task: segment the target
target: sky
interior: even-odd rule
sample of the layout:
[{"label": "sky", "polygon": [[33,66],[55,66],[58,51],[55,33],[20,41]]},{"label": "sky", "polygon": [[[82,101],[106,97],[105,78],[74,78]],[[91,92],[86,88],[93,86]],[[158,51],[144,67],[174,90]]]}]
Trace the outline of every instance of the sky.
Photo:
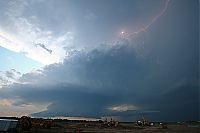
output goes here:
[{"label": "sky", "polygon": [[98,118],[109,116],[122,121],[135,121],[143,116],[149,120],[162,121],[172,121],[199,120],[200,107],[199,106],[199,73],[199,0],[193,0],[99,0],[14,0],[8,0],[6,1],[0,0],[0,65],[0,116],[16,116],[29,115],[35,117],[58,117],[62,116]]}]

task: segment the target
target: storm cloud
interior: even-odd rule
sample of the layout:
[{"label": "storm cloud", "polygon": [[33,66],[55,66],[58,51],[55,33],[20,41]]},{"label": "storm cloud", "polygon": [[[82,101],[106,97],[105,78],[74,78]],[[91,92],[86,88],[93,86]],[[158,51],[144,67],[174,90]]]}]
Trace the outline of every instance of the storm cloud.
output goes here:
[{"label": "storm cloud", "polygon": [[[19,99],[12,103],[15,106],[38,103],[44,104],[48,104],[47,110],[30,114],[33,116],[71,116],[92,117],[113,116],[119,116],[124,120],[135,120],[142,114],[151,120],[173,121],[194,120],[199,120],[199,63],[199,34],[197,28],[199,24],[198,19],[198,5],[194,2],[185,1],[182,2],[178,1],[170,1],[170,5],[166,14],[163,13],[161,18],[157,19],[147,31],[128,38],[119,37],[113,42],[96,43],[85,46],[81,49],[65,47],[66,53],[65,59],[61,62],[48,65],[43,68],[25,74],[15,83],[0,90],[0,98],[11,99]],[[98,12],[88,16],[95,21],[99,19],[102,12]],[[103,21],[114,20],[118,17],[113,16],[114,17],[105,19]]]},{"label": "storm cloud", "polygon": [[[63,63],[49,65],[42,70],[37,70],[36,72],[24,74],[20,79],[21,84],[14,84],[8,88],[9,92],[4,94],[5,97],[11,97],[14,95],[21,97],[21,101],[17,104],[47,102],[51,103],[48,107],[48,111],[32,114],[35,116],[58,116],[62,115],[73,116],[77,116],[98,117],[110,115],[115,115],[123,117],[138,115],[139,112],[150,112],[145,114],[150,118],[156,120],[172,120],[171,117],[174,120],[178,120],[197,119],[198,113],[198,81],[197,64],[191,65],[194,60],[181,61],[179,56],[174,56],[172,60],[171,56],[161,56],[159,61],[152,55],[141,56],[130,42],[127,40],[121,39],[119,42],[112,46],[104,46],[88,51],[73,51],[70,58],[65,59]],[[121,105],[131,105],[138,108],[132,109],[128,109],[121,111],[112,110],[112,107]],[[193,58],[193,53],[188,52],[187,57]],[[186,52],[181,50],[177,52]]]}]

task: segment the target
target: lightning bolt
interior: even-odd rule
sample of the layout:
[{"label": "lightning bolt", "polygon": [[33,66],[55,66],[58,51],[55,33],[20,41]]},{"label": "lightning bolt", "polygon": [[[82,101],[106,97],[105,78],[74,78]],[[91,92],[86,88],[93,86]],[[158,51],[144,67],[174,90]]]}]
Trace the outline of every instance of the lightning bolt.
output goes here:
[{"label": "lightning bolt", "polygon": [[143,33],[141,32],[146,32],[151,26],[152,25],[161,17],[163,16],[163,15],[166,11],[168,7],[169,3],[171,0],[166,0],[164,7],[157,15],[153,17],[153,19],[149,22],[151,23],[149,23],[143,27],[138,30],[139,31],[135,31],[133,32],[128,34],[129,33],[126,33],[127,35],[126,38],[133,37],[138,34]]}]

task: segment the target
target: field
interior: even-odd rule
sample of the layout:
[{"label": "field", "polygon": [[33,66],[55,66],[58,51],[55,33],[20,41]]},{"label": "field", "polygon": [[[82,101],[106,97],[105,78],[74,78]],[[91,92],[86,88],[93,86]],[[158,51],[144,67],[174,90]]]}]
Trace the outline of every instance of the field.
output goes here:
[{"label": "field", "polygon": [[200,128],[200,124],[199,122],[187,123],[167,123],[167,128],[163,128],[159,123],[154,123],[154,125],[152,126],[139,126],[134,123],[119,123],[119,125],[115,127],[116,126],[111,127],[107,127],[102,124],[102,122],[83,122],[71,121],[65,122],[61,121],[59,122],[55,122],[55,126],[48,129],[46,128],[31,128],[30,131],[25,131],[22,133],[71,133],[75,132],[88,133],[95,133],[93,132],[102,133],[199,133]]}]

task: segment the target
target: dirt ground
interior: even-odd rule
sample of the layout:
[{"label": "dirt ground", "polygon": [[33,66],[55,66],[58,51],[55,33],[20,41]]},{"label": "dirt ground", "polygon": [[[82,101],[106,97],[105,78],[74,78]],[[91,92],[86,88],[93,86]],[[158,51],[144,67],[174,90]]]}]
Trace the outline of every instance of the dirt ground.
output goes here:
[{"label": "dirt ground", "polygon": [[162,128],[159,124],[155,124],[152,126],[145,126],[147,127],[138,126],[134,123],[118,123],[120,124],[116,127],[108,127],[102,126],[102,123],[86,122],[75,122],[77,123],[71,122],[56,122],[57,126],[53,127],[52,127],[49,129],[39,129],[33,128],[29,131],[23,132],[24,133],[80,133],[78,132],[83,133],[200,133],[200,124],[199,122],[191,124],[187,123],[177,124],[179,123],[171,123],[167,124],[167,128],[165,129]]}]

